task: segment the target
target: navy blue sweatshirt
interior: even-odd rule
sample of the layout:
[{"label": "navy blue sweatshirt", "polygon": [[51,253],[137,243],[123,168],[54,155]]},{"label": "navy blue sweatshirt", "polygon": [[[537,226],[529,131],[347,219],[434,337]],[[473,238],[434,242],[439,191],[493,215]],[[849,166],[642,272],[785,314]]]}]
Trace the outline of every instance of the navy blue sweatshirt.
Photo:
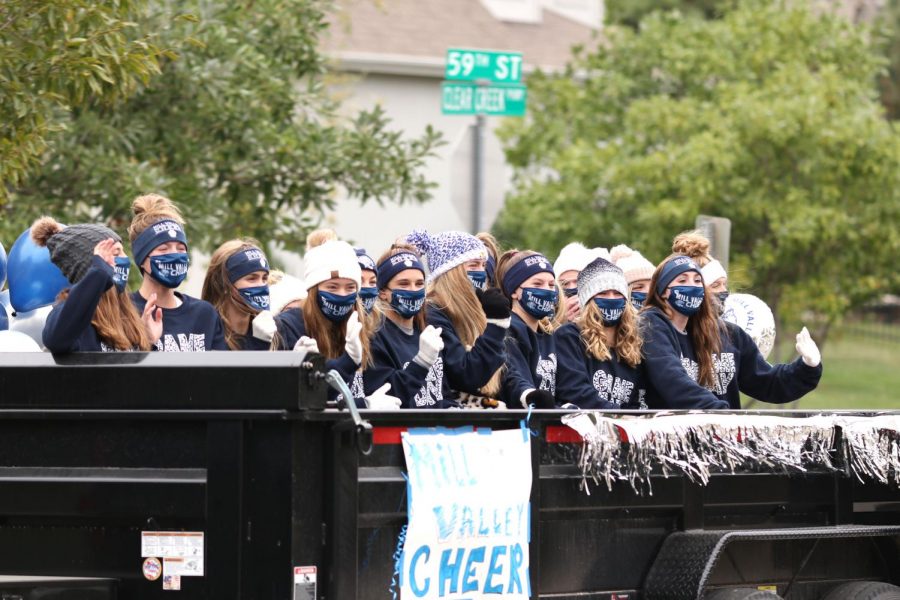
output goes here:
[{"label": "navy blue sweatshirt", "polygon": [[799,359],[787,364],[771,365],[761,356],[752,338],[737,326],[721,321],[720,353],[714,357],[715,385],[710,390],[697,383],[699,367],[690,337],[676,330],[670,319],[656,307],[641,313],[644,332],[644,351],[650,385],[648,389],[648,403],[651,408],[740,408],[740,391],[759,400],[772,403],[787,403],[798,399],[816,387],[822,375],[822,363],[815,367],[809,367]]},{"label": "navy blue sweatshirt", "polygon": [[572,403],[584,409],[646,409],[647,380],[643,361],[634,368],[619,360],[615,350],[611,350],[611,358],[602,362],[588,352],[587,347],[576,324],[568,323],[558,329],[555,335],[558,360],[558,374],[557,396],[560,403]]},{"label": "navy blue sweatshirt", "polygon": [[118,350],[103,343],[91,322],[103,294],[114,285],[114,268],[95,255],[84,277],[70,288],[67,299],[55,305],[48,316],[43,329],[42,338],[45,347],[53,353],[78,352],[109,352]]},{"label": "navy blue sweatshirt", "polygon": [[366,395],[371,394],[386,383],[391,383],[391,390],[387,393],[400,399],[402,408],[442,408],[457,407],[458,403],[454,399],[443,397],[444,377],[443,362],[440,356],[429,369],[412,360],[418,352],[420,331],[415,326],[410,334],[389,319],[384,318],[378,330],[370,340],[373,365],[365,370],[363,376]]},{"label": "navy blue sweatshirt", "polygon": [[[197,352],[217,350],[229,350],[224,338],[224,330],[219,315],[213,306],[207,302],[176,292],[175,294],[183,303],[176,308],[162,308],[163,328],[162,335],[155,345],[157,351],[174,352]],[[137,290],[130,296],[138,311],[142,314],[147,302]]]},{"label": "navy blue sweatshirt", "polygon": [[[308,336],[302,312],[299,308],[292,308],[275,316],[276,325],[283,342],[285,348],[292,349],[298,340],[304,336]],[[359,399],[364,396],[362,375],[358,371],[357,363],[344,351],[339,357],[325,361],[327,370],[335,369],[349,387],[355,398]],[[329,390],[329,399],[335,399],[339,395],[335,390]]]},{"label": "navy blue sweatshirt", "polygon": [[511,317],[511,324],[505,339],[505,346],[507,354],[507,369],[504,375],[501,396],[508,408],[524,408],[521,395],[526,391],[538,389],[548,391],[555,396],[557,391],[557,356],[553,334],[548,334],[540,330],[532,331],[520,316],[514,313]]},{"label": "navy blue sweatshirt", "polygon": [[495,324],[489,323],[482,335],[477,338],[471,349],[467,350],[456,332],[451,320],[444,312],[433,305],[428,305],[426,319],[431,326],[443,328],[441,335],[444,345],[441,355],[444,372],[442,398],[454,398],[453,390],[476,394],[480,394],[479,389],[489,382],[494,373],[503,365],[506,359],[504,344],[506,329]]}]

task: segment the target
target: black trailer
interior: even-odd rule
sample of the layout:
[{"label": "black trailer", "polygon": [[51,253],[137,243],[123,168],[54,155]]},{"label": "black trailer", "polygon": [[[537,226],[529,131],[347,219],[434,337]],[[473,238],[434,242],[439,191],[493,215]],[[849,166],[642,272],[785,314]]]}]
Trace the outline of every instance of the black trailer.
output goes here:
[{"label": "black trailer", "polygon": [[[308,596],[313,584],[294,586],[294,568],[313,575],[317,598],[350,599],[389,598],[398,535],[406,519],[406,487],[400,432],[409,427],[476,425],[495,429],[520,428],[520,411],[362,411],[363,423],[356,423],[348,411],[328,407],[321,362],[290,353],[130,354],[100,355],[0,354],[0,576],[0,598],[166,598],[178,593],[190,598],[285,600]],[[584,492],[579,468],[580,438],[560,423],[559,411],[539,411],[531,415],[533,473],[530,558],[531,589],[536,599],[707,599],[728,590],[729,598],[778,597],[750,590],[764,589],[793,600],[819,599],[846,582],[900,583],[900,493],[895,489],[828,471],[801,474],[743,473],[714,475],[705,488],[683,477],[653,476],[653,495],[639,496],[626,484]],[[180,592],[164,590],[161,580],[145,578],[142,532],[202,533],[203,576],[181,576]],[[851,590],[840,597],[898,598],[890,595],[862,595]]]}]

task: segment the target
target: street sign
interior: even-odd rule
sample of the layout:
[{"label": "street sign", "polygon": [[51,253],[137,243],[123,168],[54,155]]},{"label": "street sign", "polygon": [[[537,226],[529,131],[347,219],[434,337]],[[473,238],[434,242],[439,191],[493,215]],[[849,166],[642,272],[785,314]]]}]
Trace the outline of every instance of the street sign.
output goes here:
[{"label": "street sign", "polygon": [[452,83],[444,82],[442,86],[442,113],[446,115],[474,115],[478,114],[498,116],[523,116],[526,110],[527,90],[525,85],[516,84],[506,85],[483,86],[471,83]]},{"label": "street sign", "polygon": [[495,83],[520,83],[522,75],[522,54],[518,52],[501,52],[467,49],[452,49],[447,50],[447,57],[445,71],[445,79],[457,81],[470,81],[483,80]]}]

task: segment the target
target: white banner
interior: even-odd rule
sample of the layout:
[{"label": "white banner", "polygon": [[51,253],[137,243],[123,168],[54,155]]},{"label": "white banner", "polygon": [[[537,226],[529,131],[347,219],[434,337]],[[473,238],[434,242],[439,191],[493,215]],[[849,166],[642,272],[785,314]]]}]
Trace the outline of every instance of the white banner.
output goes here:
[{"label": "white banner", "polygon": [[400,563],[401,597],[405,600],[414,598],[458,600],[488,597],[529,598],[530,493],[532,482],[530,441],[527,430],[492,431],[483,429],[462,428],[458,429],[413,429],[401,435],[409,476],[409,522]]}]

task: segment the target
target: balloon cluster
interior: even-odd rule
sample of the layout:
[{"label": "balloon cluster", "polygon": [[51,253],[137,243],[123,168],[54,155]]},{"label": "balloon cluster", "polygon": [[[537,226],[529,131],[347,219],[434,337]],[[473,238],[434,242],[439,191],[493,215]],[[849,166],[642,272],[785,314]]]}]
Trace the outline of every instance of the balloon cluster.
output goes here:
[{"label": "balloon cluster", "polygon": [[70,284],[60,270],[50,261],[49,249],[34,244],[29,229],[23,232],[12,245],[8,257],[2,244],[0,244],[0,308],[0,352],[40,351],[42,344],[42,332],[45,321],[58,294]]}]

